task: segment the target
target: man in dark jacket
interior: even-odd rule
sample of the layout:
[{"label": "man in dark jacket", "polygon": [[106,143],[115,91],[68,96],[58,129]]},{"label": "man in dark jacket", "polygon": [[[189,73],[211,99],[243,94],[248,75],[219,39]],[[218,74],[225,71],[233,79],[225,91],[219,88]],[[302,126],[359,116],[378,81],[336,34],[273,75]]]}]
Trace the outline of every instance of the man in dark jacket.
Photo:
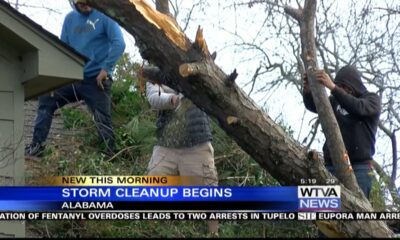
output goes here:
[{"label": "man in dark jacket", "polygon": [[[325,71],[317,71],[316,76],[316,81],[322,84],[331,91],[330,101],[342,135],[345,146],[347,151],[357,180],[360,187],[368,199],[371,188],[372,179],[369,173],[371,169],[371,161],[375,151],[375,137],[377,130],[381,108],[381,101],[379,95],[367,91],[361,80],[361,75],[355,67],[349,65],[340,69],[333,82]],[[312,112],[317,113],[315,105],[308,84],[307,77],[304,78],[303,98],[305,107]],[[329,171],[333,172],[332,162],[327,144],[325,143],[323,148],[325,163]]]}]

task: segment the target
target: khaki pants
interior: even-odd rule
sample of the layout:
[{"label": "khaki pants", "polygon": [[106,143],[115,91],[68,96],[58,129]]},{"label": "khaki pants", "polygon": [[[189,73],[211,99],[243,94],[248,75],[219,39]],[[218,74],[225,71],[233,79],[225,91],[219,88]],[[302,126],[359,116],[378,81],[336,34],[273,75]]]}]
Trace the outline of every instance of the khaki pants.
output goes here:
[{"label": "khaki pants", "polygon": [[[188,148],[169,148],[158,146],[154,146],[152,156],[148,166],[148,175],[159,176],[193,176],[198,177],[199,181],[193,185],[218,186],[218,179],[214,161],[214,150],[210,141],[196,146]],[[208,228],[210,233],[213,234],[218,233],[218,221],[208,221]]]},{"label": "khaki pants", "polygon": [[198,185],[213,186],[217,186],[218,184],[217,173],[214,162],[214,150],[210,142],[207,142],[190,148],[167,148],[159,146],[154,146],[152,156],[148,166],[148,175],[158,176],[193,176],[200,177],[201,181]]}]

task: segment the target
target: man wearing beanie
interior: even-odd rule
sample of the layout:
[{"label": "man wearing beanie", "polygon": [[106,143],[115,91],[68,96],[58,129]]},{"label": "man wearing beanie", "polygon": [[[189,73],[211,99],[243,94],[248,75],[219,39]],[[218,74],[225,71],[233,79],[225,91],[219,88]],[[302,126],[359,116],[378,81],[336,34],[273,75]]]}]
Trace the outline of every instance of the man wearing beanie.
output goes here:
[{"label": "man wearing beanie", "polygon": [[[361,75],[357,69],[353,66],[348,65],[340,69],[333,81],[324,71],[320,70],[315,73],[316,81],[328,88],[331,92],[329,99],[339,126],[354,172],[359,185],[368,199],[372,183],[372,176],[369,174],[372,168],[371,161],[375,152],[375,138],[377,130],[381,108],[381,102],[380,97],[376,94],[368,91],[361,81]],[[315,105],[308,84],[308,79],[304,76],[303,99],[306,108],[312,112],[317,113]],[[323,147],[324,158],[327,169],[331,172],[334,173],[329,151],[326,142]]]}]

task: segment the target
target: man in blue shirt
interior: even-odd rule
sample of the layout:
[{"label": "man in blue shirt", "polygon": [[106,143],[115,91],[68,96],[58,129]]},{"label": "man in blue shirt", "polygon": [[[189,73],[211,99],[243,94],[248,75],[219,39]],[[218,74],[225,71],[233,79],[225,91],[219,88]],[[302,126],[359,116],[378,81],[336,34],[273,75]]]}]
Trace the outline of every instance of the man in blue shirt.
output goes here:
[{"label": "man in blue shirt", "polygon": [[62,30],[61,40],[89,59],[84,66],[84,78],[82,82],[64,87],[54,92],[53,96],[40,96],[39,103],[32,141],[25,149],[25,154],[29,156],[41,156],[44,149],[44,143],[47,138],[51,125],[54,112],[58,109],[69,103],[84,100],[94,116],[94,121],[100,137],[105,144],[107,154],[112,154],[114,145],[114,135],[111,118],[111,91],[112,81],[111,77],[114,66],[123,53],[125,48],[125,43],[120,28],[116,22],[88,5],[85,0],[74,0],[75,10],[69,13],[65,18]]}]

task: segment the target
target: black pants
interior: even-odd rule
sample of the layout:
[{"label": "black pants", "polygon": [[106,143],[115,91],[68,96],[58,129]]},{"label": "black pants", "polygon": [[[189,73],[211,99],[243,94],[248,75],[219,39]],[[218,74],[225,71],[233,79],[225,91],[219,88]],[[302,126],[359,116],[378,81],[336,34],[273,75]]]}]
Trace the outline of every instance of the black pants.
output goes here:
[{"label": "black pants", "polygon": [[84,100],[92,113],[94,117],[94,122],[98,131],[100,138],[105,142],[108,149],[113,151],[114,143],[114,135],[111,118],[111,92],[112,80],[110,79],[103,82],[104,88],[104,91],[97,86],[96,78],[90,78],[88,79],[84,79],[82,82],[64,87],[54,92],[54,96],[43,96],[39,98],[39,105],[36,118],[32,142],[41,144],[46,141],[52,122],[54,112],[58,109],[69,103],[78,102],[76,101]]}]

